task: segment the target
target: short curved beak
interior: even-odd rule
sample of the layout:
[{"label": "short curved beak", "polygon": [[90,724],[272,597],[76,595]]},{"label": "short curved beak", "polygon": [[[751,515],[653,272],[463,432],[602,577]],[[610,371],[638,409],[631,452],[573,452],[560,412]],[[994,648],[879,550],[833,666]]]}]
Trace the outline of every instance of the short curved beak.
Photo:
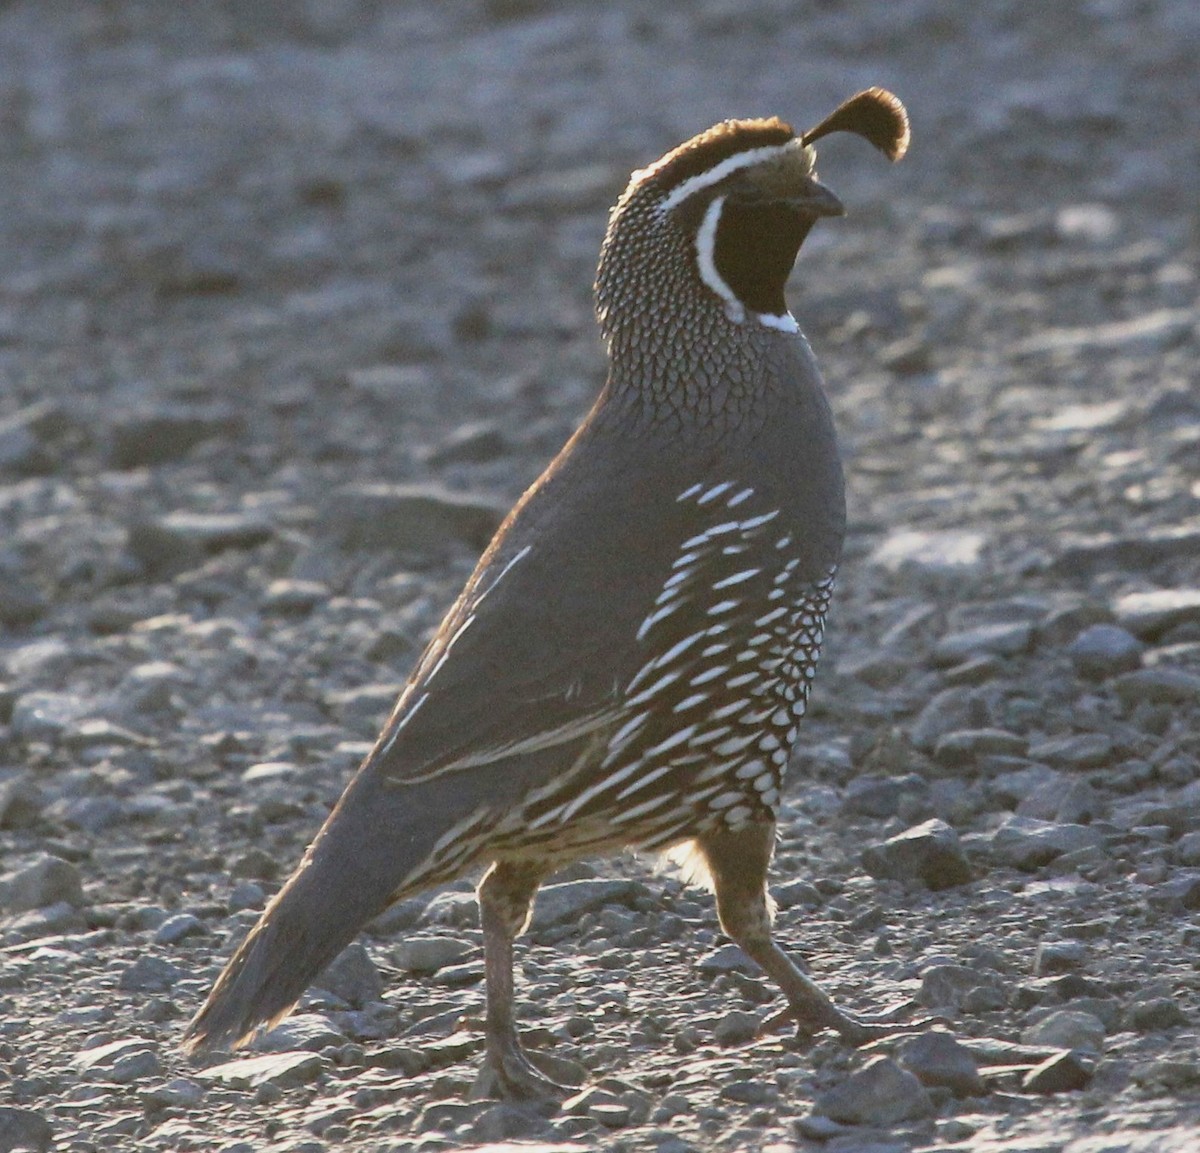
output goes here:
[{"label": "short curved beak", "polygon": [[802,213],[813,218],[839,216],[845,215],[845,207],[838,197],[827,187],[814,179],[808,179],[802,188],[788,198],[788,203]]}]

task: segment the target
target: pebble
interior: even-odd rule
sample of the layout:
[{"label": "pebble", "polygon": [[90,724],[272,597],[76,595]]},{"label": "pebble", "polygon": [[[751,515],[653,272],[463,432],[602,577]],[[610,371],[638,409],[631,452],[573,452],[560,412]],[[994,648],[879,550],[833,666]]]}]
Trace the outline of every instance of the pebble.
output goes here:
[{"label": "pebble", "polygon": [[907,567],[939,576],[952,576],[975,568],[980,564],[987,537],[980,533],[952,530],[936,531],[900,530],[892,533],[879,543],[868,558],[868,563],[892,571],[899,571]]},{"label": "pebble", "polygon": [[722,946],[698,959],[695,963],[696,970],[704,976],[713,977],[724,973],[735,972],[752,975],[762,972],[756,964],[737,944],[731,943]]},{"label": "pebble", "polygon": [[832,1088],[820,1094],[815,1102],[814,1111],[842,1124],[858,1125],[890,1125],[931,1115],[934,1110],[932,1101],[917,1077],[889,1057],[881,1056],[871,1059],[860,1069]]},{"label": "pebble", "polygon": [[1091,826],[1043,821],[1015,815],[1006,819],[991,836],[991,849],[997,859],[1018,869],[1029,870],[1037,869],[1065,853],[1103,845],[1103,833]]},{"label": "pebble", "polygon": [[1107,734],[1098,732],[1086,732],[1047,739],[1031,744],[1027,754],[1031,759],[1071,770],[1079,770],[1104,767],[1113,761],[1113,741]]},{"label": "pebble", "polygon": [[369,1002],[379,1001],[383,993],[383,979],[370,955],[361,943],[355,942],[345,948],[338,956],[314,981],[315,985],[350,1005],[360,1007]]},{"label": "pebble", "polygon": [[328,501],[323,531],[348,549],[385,549],[421,554],[444,548],[447,543],[465,545],[477,551],[485,546],[507,512],[507,506],[486,497],[461,494],[430,485],[400,485],[377,482],[348,484],[337,490]]},{"label": "pebble", "polygon": [[96,708],[96,704],[73,693],[45,691],[40,690],[20,694],[13,703],[9,729],[14,739],[25,741],[42,741],[55,742]]},{"label": "pebble", "polygon": [[281,578],[271,581],[261,600],[261,607],[264,612],[282,615],[309,613],[329,599],[331,594],[330,588],[321,581]]},{"label": "pebble", "polygon": [[272,525],[261,516],[241,513],[204,513],[177,512],[131,523],[127,531],[127,549],[149,576],[160,578],[183,572],[200,564],[209,553],[232,549],[250,549],[269,539],[274,531]]},{"label": "pebble", "polygon": [[921,983],[916,998],[919,1003],[931,1008],[960,1009],[970,996],[981,988],[1000,994],[1003,1002],[1002,982],[997,975],[989,971],[951,963],[936,963],[924,969],[921,975]]},{"label": "pebble", "polygon": [[1090,1083],[1094,1070],[1091,1063],[1073,1051],[1067,1051],[1049,1057],[1027,1073],[1022,1080],[1022,1087],[1027,1092],[1049,1094],[1083,1089]]},{"label": "pebble", "polygon": [[433,897],[424,907],[424,919],[428,924],[449,926],[457,928],[477,928],[479,924],[478,902],[473,892],[444,892]]},{"label": "pebble", "polygon": [[507,1142],[533,1136],[546,1128],[545,1120],[532,1111],[511,1104],[497,1103],[486,1108],[474,1121],[470,1130],[473,1138],[486,1142]]},{"label": "pebble", "polygon": [[324,1014],[306,1012],[293,1014],[273,1028],[255,1038],[252,1044],[254,1051],[262,1053],[294,1052],[304,1050],[318,1052],[330,1047],[345,1045],[347,1036]]},{"label": "pebble", "polygon": [[270,1085],[283,1089],[310,1083],[319,1077],[326,1067],[326,1061],[314,1052],[297,1051],[242,1058],[210,1067],[195,1074],[199,1081],[214,1082],[235,1088],[256,1089],[264,1085]]},{"label": "pebble", "polygon": [[584,913],[609,905],[625,904],[640,896],[648,895],[649,890],[643,883],[631,880],[583,879],[544,886],[539,891],[536,898],[530,931],[538,932],[560,924],[574,921]]},{"label": "pebble", "polygon": [[23,912],[64,902],[77,907],[84,903],[81,872],[73,863],[48,854],[42,854],[29,864],[0,877],[0,907],[11,912]]},{"label": "pebble", "polygon": [[1137,1001],[1127,1007],[1122,1018],[1126,1027],[1141,1032],[1155,1032],[1190,1024],[1190,1019],[1175,999],[1167,997],[1154,997]]},{"label": "pebble", "polygon": [[117,1084],[132,1084],[162,1075],[162,1066],[157,1056],[146,1040],[139,1038],[124,1038],[80,1052],[71,1062],[73,1068],[92,1077]]},{"label": "pebble", "polygon": [[391,948],[391,959],[398,968],[409,972],[432,973],[458,961],[475,947],[458,937],[440,935],[421,937],[408,937]]},{"label": "pebble", "polygon": [[208,933],[208,926],[192,913],[180,913],[167,918],[156,930],[154,936],[154,943],[160,945],[173,945],[192,935]]},{"label": "pebble", "polygon": [[739,1010],[729,1010],[718,1020],[713,1029],[713,1035],[718,1044],[725,1046],[734,1046],[744,1044],[756,1038],[764,1020],[760,1014]]},{"label": "pebble", "polygon": [[1155,666],[1124,674],[1114,680],[1113,687],[1120,701],[1129,708],[1141,703],[1163,705],[1189,705],[1200,701],[1200,676],[1181,669],[1164,666]]},{"label": "pebble", "polygon": [[872,876],[907,882],[919,882],[931,890],[938,891],[964,884],[971,880],[972,872],[954,829],[944,821],[934,818],[898,834],[881,843],[869,846],[862,853],[863,866]]},{"label": "pebble", "polygon": [[1028,743],[1025,738],[1006,730],[991,728],[951,731],[938,739],[934,747],[934,758],[940,764],[952,768],[969,766],[981,758],[991,756],[1024,757]]},{"label": "pebble", "polygon": [[125,992],[134,992],[139,993],[167,991],[186,975],[179,967],[161,958],[149,955],[143,955],[122,970],[118,983],[118,988]]},{"label": "pebble", "polygon": [[882,819],[902,815],[917,816],[928,812],[930,805],[930,788],[928,783],[916,773],[887,777],[871,775],[855,777],[847,786],[841,804],[841,810],[846,815]]},{"label": "pebble", "polygon": [[1033,626],[1025,621],[982,625],[944,636],[935,646],[932,655],[935,664],[946,667],[980,656],[1014,657],[1027,652],[1032,644]]},{"label": "pebble", "polygon": [[1112,607],[1117,621],[1124,628],[1144,641],[1155,642],[1172,629],[1183,625],[1200,623],[1200,588],[1177,588],[1125,594],[1115,600]]},{"label": "pebble", "polygon": [[987,709],[977,689],[965,686],[955,686],[936,693],[923,707],[911,726],[910,737],[913,745],[922,752],[933,753],[940,739],[954,731],[987,727],[990,720]]},{"label": "pebble", "polygon": [[0,1153],[21,1149],[44,1153],[55,1145],[53,1131],[49,1122],[39,1113],[30,1109],[12,1106],[0,1106]]},{"label": "pebble", "polygon": [[943,1030],[931,1030],[899,1045],[898,1056],[901,1065],[916,1076],[924,1086],[948,1088],[957,1097],[973,1096],[985,1092],[975,1056],[951,1034]]},{"label": "pebble", "polygon": [[221,406],[188,406],[167,404],[124,413],[110,423],[109,461],[115,468],[126,469],[159,464],[179,459],[200,443],[217,437],[232,438],[241,432],[241,420],[232,409]]},{"label": "pebble", "polygon": [[1067,647],[1067,652],[1077,672],[1083,677],[1094,680],[1105,680],[1141,667],[1144,646],[1133,634],[1116,625],[1096,624],[1082,631]]},{"label": "pebble", "polygon": [[1024,1029],[1021,1034],[1021,1042],[1028,1045],[1067,1049],[1081,1049],[1099,1053],[1103,1047],[1106,1031],[1103,1022],[1093,1014],[1072,1009],[1064,1009],[1051,1012],[1032,1025]]},{"label": "pebble", "polygon": [[1035,975],[1040,976],[1054,975],[1072,971],[1082,967],[1086,960],[1087,951],[1080,941],[1066,941],[1062,942],[1039,942],[1035,955],[1033,969]]}]

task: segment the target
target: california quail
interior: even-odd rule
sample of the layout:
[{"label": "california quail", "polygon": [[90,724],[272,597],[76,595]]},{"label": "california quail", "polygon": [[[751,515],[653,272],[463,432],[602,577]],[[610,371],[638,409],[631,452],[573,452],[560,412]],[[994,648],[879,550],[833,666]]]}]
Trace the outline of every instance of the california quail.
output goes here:
[{"label": "california quail", "polygon": [[580,428],[507,517],[413,672],[385,728],[295,871],[226,966],[186,1035],[191,1048],[243,1042],[259,1025],[279,1019],[362,927],[396,900],[488,865],[478,889],[485,949],[487,1078],[493,1089],[518,1098],[553,1095],[557,1088],[533,1067],[519,1045],[513,1013],[512,943],[527,924],[539,882],[558,867],[589,854],[684,847],[695,873],[714,887],[721,926],[780,986],[802,1031],[831,1027],[854,1045],[887,1029],[843,1014],[773,941],[765,885],[781,785],[813,677],[844,532],[843,478],[831,417],[813,355],[785,303],[784,286],[800,246],[817,218],[843,214],[840,201],[816,179],[812,141],[837,130],[861,135],[895,160],[909,139],[906,111],[895,96],[877,87],[856,95],[802,137],[779,119],[724,121],[634,174],[610,217],[596,280],[597,316],[608,351],[608,381]]}]

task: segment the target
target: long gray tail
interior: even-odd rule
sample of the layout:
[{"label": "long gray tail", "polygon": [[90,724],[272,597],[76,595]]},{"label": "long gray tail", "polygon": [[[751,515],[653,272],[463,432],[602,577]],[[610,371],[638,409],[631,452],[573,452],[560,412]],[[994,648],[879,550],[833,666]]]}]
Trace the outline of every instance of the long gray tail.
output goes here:
[{"label": "long gray tail", "polygon": [[355,937],[361,928],[406,892],[451,878],[447,875],[429,876],[422,871],[435,844],[462,814],[460,805],[443,803],[451,798],[428,795],[437,786],[397,787],[382,782],[369,765],[360,772],[326,822],[297,869],[228,962],[199,1012],[188,1026],[183,1043],[188,1050],[240,1045],[261,1025],[274,1023],[288,1012],[317,975]]}]

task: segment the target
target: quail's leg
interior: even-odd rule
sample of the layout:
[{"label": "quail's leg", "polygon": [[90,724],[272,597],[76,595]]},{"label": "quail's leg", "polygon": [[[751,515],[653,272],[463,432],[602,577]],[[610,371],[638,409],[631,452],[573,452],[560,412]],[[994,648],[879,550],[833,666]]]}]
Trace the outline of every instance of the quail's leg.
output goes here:
[{"label": "quail's leg", "polygon": [[513,988],[513,940],[526,928],[542,873],[536,866],[498,862],[489,869],[477,889],[484,942],[486,994],[486,1054],[483,1067],[472,1092],[473,1098],[499,1097],[511,1100],[552,1102],[561,1100],[573,1092],[547,1078],[532,1065],[520,1045],[515,1022]]},{"label": "quail's leg", "polygon": [[914,1026],[879,1020],[861,1020],[837,1008],[829,997],[775,943],[771,935],[771,912],[766,893],[766,875],[774,844],[774,825],[756,824],[737,832],[718,832],[699,838],[697,843],[706,860],[714,883],[719,917],[723,930],[780,986],[790,1005],[782,1019],[794,1018],[799,1035],[811,1036],[823,1028],[834,1029],[849,1045],[858,1046],[875,1039],[911,1030]]}]

